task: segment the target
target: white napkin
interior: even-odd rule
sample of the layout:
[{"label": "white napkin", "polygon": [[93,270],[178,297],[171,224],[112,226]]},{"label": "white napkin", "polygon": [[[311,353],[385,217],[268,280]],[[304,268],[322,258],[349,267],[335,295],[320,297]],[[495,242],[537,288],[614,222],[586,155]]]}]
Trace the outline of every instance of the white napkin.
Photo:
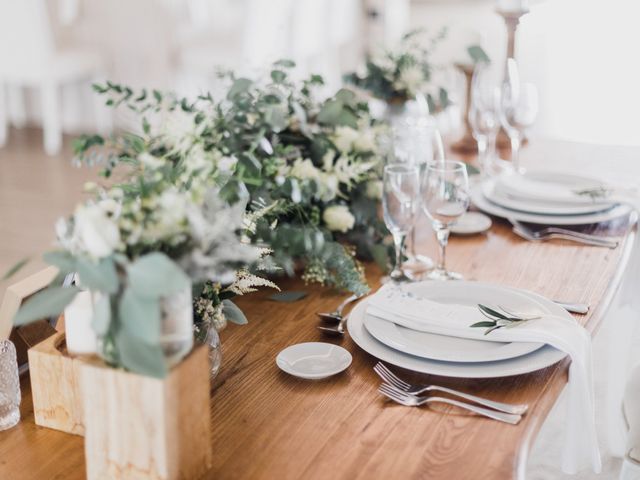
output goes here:
[{"label": "white napkin", "polygon": [[[495,185],[496,191],[516,199],[548,203],[556,205],[560,204],[577,206],[584,205],[600,205],[604,207],[616,204],[625,204],[640,211],[640,193],[637,188],[613,187],[604,183],[600,183],[595,179],[590,183],[570,187],[565,184],[549,182],[535,179],[526,175],[512,174],[504,174],[497,178]],[[588,195],[576,193],[580,191],[594,188],[606,188],[610,191],[602,198],[593,198]]]},{"label": "white napkin", "polygon": [[369,299],[366,313],[411,329],[432,333],[481,340],[508,342],[531,342],[548,344],[568,354],[572,360],[569,371],[567,427],[562,469],[567,473],[574,473],[590,464],[594,472],[599,473],[602,468],[596,432],[593,397],[591,338],[587,331],[575,322],[565,317],[548,315],[538,319],[525,322],[512,328],[500,328],[484,336],[486,328],[470,327],[474,323],[488,320],[477,308],[459,305],[442,304],[405,292],[396,286],[390,284],[384,286]]},{"label": "white napkin", "polygon": [[577,185],[573,188],[569,187],[565,184],[544,181],[518,174],[506,174],[499,176],[495,184],[498,191],[515,199],[554,203],[555,204],[582,205],[602,204],[607,205],[613,203],[609,198],[602,198],[594,199],[586,195],[581,195],[575,192],[605,186],[595,181],[584,185]]}]

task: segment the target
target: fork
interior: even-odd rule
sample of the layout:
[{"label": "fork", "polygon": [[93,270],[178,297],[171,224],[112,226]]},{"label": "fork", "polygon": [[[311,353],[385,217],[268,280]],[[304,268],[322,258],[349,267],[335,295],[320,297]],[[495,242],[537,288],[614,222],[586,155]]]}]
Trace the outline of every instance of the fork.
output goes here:
[{"label": "fork", "polygon": [[353,294],[347,298],[337,307],[335,311],[326,313],[316,313],[319,317],[325,320],[330,320],[341,321],[343,317],[342,313],[345,307],[351,303],[359,299],[362,295]]},{"label": "fork", "polygon": [[426,397],[420,398],[399,392],[388,385],[383,384],[378,388],[378,392],[397,403],[407,406],[414,406],[418,407],[430,403],[441,403],[456,406],[486,417],[496,420],[514,425],[520,422],[522,418],[521,415],[510,414],[487,409],[444,397]]},{"label": "fork", "polygon": [[448,388],[435,385],[413,385],[406,382],[398,377],[382,363],[378,362],[374,367],[374,371],[393,389],[401,393],[415,397],[419,400],[422,400],[417,396],[425,392],[439,391],[460,397],[478,404],[483,405],[492,409],[506,413],[519,415],[524,414],[527,410],[529,406],[522,404],[513,405],[494,401]]},{"label": "fork", "polygon": [[512,230],[517,235],[529,241],[538,242],[556,239],[562,239],[586,245],[610,248],[615,248],[618,246],[618,242],[602,238],[595,238],[589,239],[567,234],[552,233],[543,235],[536,232],[521,229],[521,228],[514,226]]},{"label": "fork", "polygon": [[578,242],[582,240],[590,245],[594,243],[604,246],[614,248],[618,246],[618,241],[612,239],[575,231],[557,227],[546,227],[540,230],[533,230],[517,220],[509,219],[513,227],[513,232],[522,237],[531,237],[538,240],[543,240],[557,238],[561,238],[566,240],[570,240]]},{"label": "fork", "polygon": [[553,226],[545,227],[539,230],[534,230],[520,222],[513,219],[509,219],[510,223],[515,227],[517,227],[521,230],[529,233],[533,235],[544,235],[555,234],[568,235],[589,240],[612,242],[618,243],[618,241],[613,239],[603,237],[598,235],[585,233],[567,229]]}]

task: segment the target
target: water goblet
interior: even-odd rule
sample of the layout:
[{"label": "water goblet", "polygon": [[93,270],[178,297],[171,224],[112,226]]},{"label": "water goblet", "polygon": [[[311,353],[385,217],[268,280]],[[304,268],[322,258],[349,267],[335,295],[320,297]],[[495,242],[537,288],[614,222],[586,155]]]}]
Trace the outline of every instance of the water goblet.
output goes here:
[{"label": "water goblet", "polygon": [[420,195],[420,185],[418,167],[408,164],[392,164],[384,167],[383,188],[383,215],[386,226],[393,236],[395,248],[395,261],[393,269],[388,278],[395,282],[411,281],[409,277],[405,274],[402,268],[404,245],[406,237],[413,227],[418,209],[421,202]]},{"label": "water goblet", "polygon": [[484,175],[491,176],[499,171],[496,155],[496,137],[500,127],[500,91],[491,75],[487,65],[481,65],[475,68],[472,81],[470,105],[468,119],[472,129],[472,133],[477,142],[479,165]]},{"label": "water goblet", "polygon": [[448,271],[446,267],[446,250],[451,226],[465,213],[469,205],[469,187],[466,164],[456,161],[446,161],[442,163],[428,165],[422,187],[423,200],[422,205],[424,211],[431,221],[439,244],[439,256],[437,266],[427,274],[427,278],[437,280],[450,280],[463,278],[460,274]]},{"label": "water goblet", "polygon": [[501,123],[510,138],[512,162],[513,169],[518,173],[524,173],[524,169],[520,166],[519,155],[522,139],[526,130],[532,126],[535,121],[538,111],[538,93],[535,85],[528,83],[520,83],[517,65],[514,59],[508,59],[507,74],[501,90],[500,109],[500,117]]}]

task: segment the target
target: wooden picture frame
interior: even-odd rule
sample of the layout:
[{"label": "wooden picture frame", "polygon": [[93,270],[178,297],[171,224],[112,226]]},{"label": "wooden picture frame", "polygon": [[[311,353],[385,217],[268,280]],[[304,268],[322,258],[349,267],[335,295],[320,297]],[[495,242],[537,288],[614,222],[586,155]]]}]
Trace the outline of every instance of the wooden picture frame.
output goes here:
[{"label": "wooden picture frame", "polygon": [[8,338],[15,344],[19,368],[21,373],[27,370],[28,358],[27,352],[29,348],[39,343],[56,332],[56,319],[45,319],[17,328],[13,327],[13,319],[23,302],[27,300],[30,296],[45,288],[54,280],[58,273],[58,269],[54,267],[47,267],[9,286],[6,290],[0,306],[0,340]]}]

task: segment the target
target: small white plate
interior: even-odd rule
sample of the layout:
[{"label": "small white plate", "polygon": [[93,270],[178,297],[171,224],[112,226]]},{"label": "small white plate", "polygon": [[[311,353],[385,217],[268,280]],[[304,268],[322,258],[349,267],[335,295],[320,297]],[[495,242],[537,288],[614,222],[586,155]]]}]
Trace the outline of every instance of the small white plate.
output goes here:
[{"label": "small white plate", "polygon": [[339,373],[346,369],[352,363],[352,357],[350,353],[342,347],[328,343],[318,342],[309,342],[290,346],[281,351],[276,358],[276,363],[280,369],[294,376],[306,379],[322,379]]},{"label": "small white plate", "polygon": [[469,235],[481,233],[491,228],[492,224],[491,218],[481,212],[467,212],[458,219],[455,224],[451,226],[450,231],[455,234],[462,235]]}]

